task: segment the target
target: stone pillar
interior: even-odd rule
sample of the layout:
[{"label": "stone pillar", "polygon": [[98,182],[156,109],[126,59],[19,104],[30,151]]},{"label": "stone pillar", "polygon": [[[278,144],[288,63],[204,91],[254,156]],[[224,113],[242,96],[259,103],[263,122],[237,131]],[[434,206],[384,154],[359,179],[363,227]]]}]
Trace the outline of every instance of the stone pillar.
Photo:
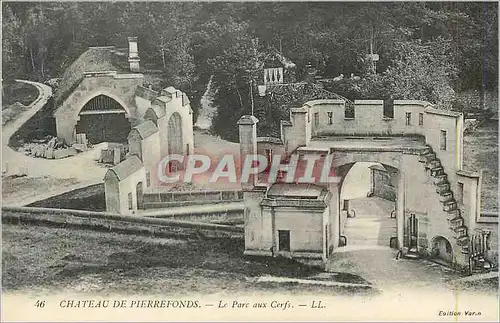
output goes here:
[{"label": "stone pillar", "polygon": [[336,183],[328,183],[328,189],[332,196],[330,202],[330,215],[331,213],[330,219],[331,227],[333,238],[333,249],[339,248],[338,247],[340,235],[340,184]]},{"label": "stone pillar", "polygon": [[398,183],[397,184],[397,189],[396,212],[397,232],[398,246],[400,250],[404,244],[405,218],[405,180],[404,173],[400,170],[397,174]]},{"label": "stone pillar", "polygon": [[[240,173],[243,168],[247,156],[255,156],[256,160],[257,152],[257,134],[256,125],[258,120],[255,116],[243,115],[237,123],[239,127],[240,156]],[[256,175],[250,175],[248,182],[244,183],[240,183],[243,189],[253,189],[256,183],[257,177]]]},{"label": "stone pillar", "polygon": [[129,49],[129,54],[128,59],[130,66],[130,71],[133,72],[138,72],[139,70],[139,64],[140,60],[138,52],[137,37],[128,37]]}]

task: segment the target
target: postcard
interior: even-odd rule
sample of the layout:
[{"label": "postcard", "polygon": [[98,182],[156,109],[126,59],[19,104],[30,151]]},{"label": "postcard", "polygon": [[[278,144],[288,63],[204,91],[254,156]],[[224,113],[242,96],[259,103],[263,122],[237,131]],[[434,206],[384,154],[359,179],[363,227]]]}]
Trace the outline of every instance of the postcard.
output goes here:
[{"label": "postcard", "polygon": [[2,1],[2,320],[30,322],[113,321],[119,322],[256,321],[430,321],[435,322],[498,321],[498,2],[158,2]]}]

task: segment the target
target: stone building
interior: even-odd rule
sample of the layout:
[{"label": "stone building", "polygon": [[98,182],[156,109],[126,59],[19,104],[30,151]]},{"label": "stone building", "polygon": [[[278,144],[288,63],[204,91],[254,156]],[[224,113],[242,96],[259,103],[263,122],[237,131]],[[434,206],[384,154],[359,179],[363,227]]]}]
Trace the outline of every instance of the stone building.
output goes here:
[{"label": "stone building", "polygon": [[193,153],[194,146],[193,127],[193,112],[186,94],[172,86],[156,91],[150,86],[155,72],[141,67],[138,46],[137,37],[128,37],[128,48],[118,48],[114,46],[98,47],[91,47],[76,60],[66,71],[56,95],[56,109],[54,113],[56,124],[57,136],[72,144],[83,135],[92,144],[103,142],[127,144],[129,151],[124,161],[109,169],[105,176],[106,208],[108,212],[124,214],[134,214],[141,207],[143,191],[154,185],[158,165],[163,157],[169,154],[177,154],[185,156]]},{"label": "stone building", "polygon": [[147,119],[151,119],[156,123],[160,123],[159,130],[162,141],[162,153],[172,150],[181,153],[193,152],[192,111],[189,100],[185,94],[171,86],[158,92],[148,86],[155,75],[155,71],[143,69],[140,65],[137,37],[128,37],[129,48],[116,48],[115,46],[91,47],[84,53],[66,70],[56,94],[54,116],[56,123],[57,136],[64,139],[69,145],[75,143],[78,134],[83,134],[92,145],[101,142],[127,142],[129,132]]},{"label": "stone building", "polygon": [[[496,253],[498,219],[486,219],[480,212],[481,173],[465,171],[462,166],[463,150],[463,114],[435,109],[431,104],[421,101],[396,100],[389,103],[379,100],[357,100],[349,108],[345,99],[310,100],[298,108],[290,108],[290,120],[281,120],[281,134],[279,138],[257,136],[257,118],[243,115],[239,123],[241,156],[255,154],[297,156],[300,161],[307,155],[318,154],[331,157],[331,169],[340,179],[339,183],[309,185],[273,183],[265,182],[259,177],[243,187],[245,196],[245,255],[284,255],[294,258],[320,259],[325,263],[336,250],[350,240],[344,236],[348,210],[341,196],[345,176],[356,162],[372,162],[380,164],[374,171],[373,192],[394,200],[395,209],[392,215],[395,229],[383,244],[397,248],[404,254],[418,256],[442,253],[441,258],[465,267],[473,256],[471,242],[476,235],[488,237],[487,249],[492,253]],[[391,117],[387,113],[388,108],[392,110]]]}]

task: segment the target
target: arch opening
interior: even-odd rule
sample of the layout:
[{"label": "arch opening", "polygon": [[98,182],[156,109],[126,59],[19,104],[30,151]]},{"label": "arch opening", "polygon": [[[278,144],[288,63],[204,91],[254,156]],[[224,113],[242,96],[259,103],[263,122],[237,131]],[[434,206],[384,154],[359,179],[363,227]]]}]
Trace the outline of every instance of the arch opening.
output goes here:
[{"label": "arch opening", "polygon": [[340,236],[346,237],[347,245],[381,246],[396,247],[397,241],[396,203],[397,189],[397,179],[398,169],[375,162],[354,162],[337,167],[335,173],[342,178],[339,188],[340,206],[341,213],[340,220]]},{"label": "arch opening", "polygon": [[102,142],[107,142],[126,143],[128,135],[131,129],[130,121],[127,118],[127,113],[124,107],[114,99],[104,94],[101,94],[94,97],[87,102],[79,112],[79,119],[76,125],[76,134],[84,134],[90,143],[95,144]]},{"label": "arch opening", "polygon": [[451,244],[445,237],[441,236],[435,236],[431,241],[431,257],[435,259],[441,260],[447,263],[452,263],[453,261],[453,249]]}]

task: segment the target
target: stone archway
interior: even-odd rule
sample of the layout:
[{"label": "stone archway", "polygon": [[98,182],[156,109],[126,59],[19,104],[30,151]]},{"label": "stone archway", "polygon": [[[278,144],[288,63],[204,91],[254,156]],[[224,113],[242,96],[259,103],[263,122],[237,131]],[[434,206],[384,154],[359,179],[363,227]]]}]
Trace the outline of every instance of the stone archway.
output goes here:
[{"label": "stone archway", "polygon": [[452,263],[453,261],[453,249],[451,244],[445,237],[441,236],[435,236],[431,241],[431,257],[437,259],[444,261],[447,263]]},{"label": "stone archway", "polygon": [[103,94],[99,94],[90,99],[83,107],[78,114],[79,119],[76,125],[76,134],[85,134],[87,139],[90,143],[95,144],[102,142],[111,142],[126,143],[128,135],[131,129],[131,125],[127,117],[127,112],[123,106],[113,98]]},{"label": "stone archway", "polygon": [[[395,183],[400,169],[388,165],[382,164],[377,161],[371,162],[366,161],[358,162],[354,161],[335,167],[335,175],[342,179],[338,185],[340,238],[345,239],[348,246],[353,245],[368,247],[371,246],[381,246],[397,248],[398,244],[398,222],[396,210],[397,206],[394,198],[388,199],[382,196],[372,194],[371,167],[375,165],[387,172]],[[397,187],[392,188],[397,192]]]}]

